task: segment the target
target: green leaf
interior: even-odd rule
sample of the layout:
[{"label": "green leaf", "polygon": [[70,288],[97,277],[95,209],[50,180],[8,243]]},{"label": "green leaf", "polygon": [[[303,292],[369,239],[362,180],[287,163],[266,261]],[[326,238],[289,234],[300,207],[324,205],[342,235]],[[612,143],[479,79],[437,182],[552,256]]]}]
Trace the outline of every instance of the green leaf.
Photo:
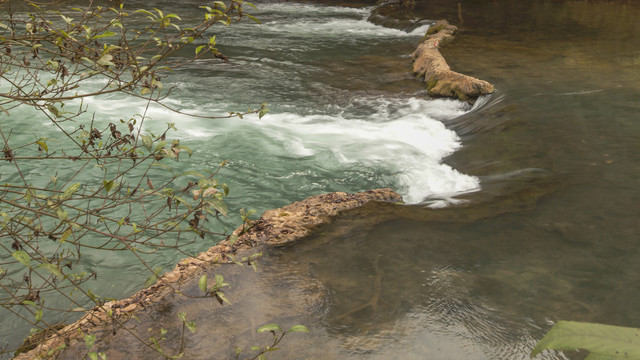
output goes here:
[{"label": "green leaf", "polygon": [[309,331],[305,326],[301,325],[294,325],[286,331],[286,333],[297,332],[302,332],[309,333]]},{"label": "green leaf", "polygon": [[534,356],[547,349],[560,350],[576,350],[581,349],[589,351],[590,355],[586,358],[590,360],[603,359],[640,359],[640,329],[600,324],[575,322],[569,321],[559,321],[544,337],[535,347],[532,351],[531,356]]},{"label": "green leaf", "polygon": [[153,19],[156,19],[157,17],[156,15],[148,11],[143,9],[138,9],[140,10],[136,10],[135,13],[142,13],[147,15]]},{"label": "green leaf", "polygon": [[62,235],[60,239],[58,240],[62,243],[63,243],[69,238],[72,233],[72,228],[68,228]]},{"label": "green leaf", "polygon": [[176,205],[185,204],[190,208],[189,204],[184,198],[177,196],[173,198],[176,201]]},{"label": "green leaf", "polygon": [[77,183],[70,185],[65,191],[62,198],[68,198],[72,196],[80,187],[81,185],[81,183]]},{"label": "green leaf", "polygon": [[185,322],[186,327],[193,333],[195,333],[196,329],[195,322],[193,321],[188,321],[190,322]]},{"label": "green leaf", "polygon": [[43,313],[41,309],[38,309],[35,313],[35,322],[37,323],[41,321],[42,319]]},{"label": "green leaf", "polygon": [[94,39],[94,40],[106,37],[108,37],[113,36],[118,34],[116,33],[111,31],[107,31],[99,35],[94,36],[92,39]]},{"label": "green leaf", "polygon": [[90,335],[88,334],[84,336],[85,345],[87,350],[87,351],[91,349],[95,343],[96,337],[95,335]]},{"label": "green leaf", "polygon": [[113,55],[109,54],[104,54],[103,56],[99,58],[96,62],[100,65],[105,66],[113,66],[116,65],[112,62],[110,61],[113,59]]},{"label": "green leaf", "polygon": [[188,153],[189,157],[191,157],[193,152],[192,149],[186,146],[182,145],[181,144],[178,148],[181,150],[186,151]]},{"label": "green leaf", "polygon": [[215,208],[213,209],[215,209],[223,215],[226,216],[228,215],[228,208],[225,202],[221,199],[216,197],[213,197],[207,201]]},{"label": "green leaf", "polygon": [[93,360],[98,360],[98,357],[96,352],[90,352],[87,354],[90,359]]},{"label": "green leaf", "polygon": [[217,297],[224,302],[231,304],[231,302],[227,299],[222,291],[219,291],[215,293],[216,297]]},{"label": "green leaf", "polygon": [[24,251],[20,250],[12,253],[12,256],[22,264],[27,267],[30,267],[31,260],[30,256]]},{"label": "green leaf", "polygon": [[144,286],[144,287],[148,287],[152,285],[156,282],[157,278],[157,276],[155,275],[150,275],[146,280]]},{"label": "green leaf", "polygon": [[266,324],[268,325],[264,325],[259,328],[258,327],[257,333],[272,332],[282,332],[282,330],[279,325],[275,324]]},{"label": "green leaf", "polygon": [[58,208],[56,211],[58,218],[61,222],[65,221],[68,217],[68,212],[63,210],[62,208]]},{"label": "green leaf", "polygon": [[141,136],[143,144],[147,150],[151,151],[153,141],[152,140],[151,136],[145,134]]},{"label": "green leaf", "polygon": [[48,146],[44,140],[39,140],[35,142],[37,143],[35,144],[39,145],[40,148],[46,152],[48,152]]},{"label": "green leaf", "polygon": [[64,277],[59,268],[55,264],[49,263],[42,263],[37,266],[39,268],[43,268],[51,273],[61,279],[65,278]]},{"label": "green leaf", "polygon": [[180,174],[177,176],[192,176],[200,178],[200,179],[205,178],[205,175],[200,172],[193,170],[189,171],[187,171]]},{"label": "green leaf", "polygon": [[70,23],[74,20],[73,19],[65,16],[61,14],[61,16],[63,19],[67,24],[72,24]]},{"label": "green leaf", "polygon": [[203,293],[207,293],[207,275],[203,275],[199,280],[198,284],[199,288]]},{"label": "green leaf", "polygon": [[112,179],[111,181],[104,180],[103,181],[104,188],[107,193],[110,191],[113,186],[114,183]]},{"label": "green leaf", "polygon": [[57,118],[61,116],[62,115],[58,109],[53,105],[49,104],[48,106],[47,104],[47,109]]},{"label": "green leaf", "polygon": [[243,14],[255,22],[259,24],[262,24],[262,22],[258,19],[253,16],[248,14]]},{"label": "green leaf", "polygon": [[224,277],[221,275],[220,274],[216,274],[215,276],[216,282],[216,287],[219,289],[223,287],[228,286],[229,284],[224,282]]},{"label": "green leaf", "polygon": [[181,321],[185,322],[186,320],[186,313],[178,313],[177,315],[181,320]]},{"label": "green leaf", "polygon": [[97,303],[99,299],[97,295],[96,297],[95,293],[94,295],[91,289],[88,289],[87,292],[87,294],[91,300]]},{"label": "green leaf", "polygon": [[260,113],[258,114],[258,118],[261,119],[262,119],[263,116],[267,115],[268,111],[269,113],[269,108],[263,105],[262,108],[261,110],[260,108]]},{"label": "green leaf", "polygon": [[4,220],[3,221],[3,228],[11,219],[11,218],[6,212],[2,212],[1,211],[0,216],[2,216]]}]

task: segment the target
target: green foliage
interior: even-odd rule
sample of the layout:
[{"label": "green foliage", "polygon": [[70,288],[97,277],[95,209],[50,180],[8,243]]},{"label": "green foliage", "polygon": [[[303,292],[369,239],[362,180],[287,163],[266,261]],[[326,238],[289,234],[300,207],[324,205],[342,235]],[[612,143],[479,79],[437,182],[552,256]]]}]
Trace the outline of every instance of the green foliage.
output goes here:
[{"label": "green foliage", "polygon": [[[178,139],[170,139],[176,125],[167,123],[166,129],[155,134],[146,130],[147,114],[124,114],[120,121],[99,120],[83,100],[117,93],[146,101],[147,107],[155,104],[184,115],[164,102],[171,90],[165,79],[179,67],[206,56],[228,60],[217,48],[213,27],[217,24],[227,25],[246,16],[244,7],[253,5],[240,0],[217,1],[201,6],[199,18],[188,20],[160,9],[134,9],[124,0],[97,3],[69,1],[44,2],[26,0],[22,1],[0,1],[0,112],[8,117],[12,114],[31,114],[23,125],[3,120],[0,124],[0,267],[0,306],[41,329],[46,329],[61,319],[104,304],[109,296],[97,296],[85,283],[100,276],[81,263],[82,254],[98,255],[102,252],[127,252],[149,271],[141,277],[149,286],[161,276],[161,269],[149,264],[149,257],[162,248],[182,252],[183,247],[203,238],[226,238],[228,234],[214,232],[211,220],[230,213],[226,202],[229,187],[216,179],[224,161],[216,168],[185,171],[183,163],[194,153]],[[205,283],[205,295],[215,297],[220,303],[228,302],[221,288],[228,285],[216,275],[216,284],[210,287]],[[86,334],[87,358],[104,360],[105,354],[91,351],[95,339]],[[258,109],[231,113],[223,118],[253,113],[262,118],[268,111],[265,103]],[[28,176],[35,169],[61,169],[44,177]],[[195,323],[183,319],[183,329],[195,330]],[[89,85],[96,82],[104,85],[98,87]]]},{"label": "green foliage", "polygon": [[610,359],[640,359],[640,329],[592,323],[587,323],[567,321],[559,321],[552,328],[535,347],[532,351],[531,356],[535,356],[548,349],[553,350],[567,351],[574,350],[586,350],[590,354],[585,358],[589,360]]},{"label": "green foliage", "polygon": [[[288,334],[296,332],[300,332],[309,333],[308,329],[302,325],[294,325],[285,331],[277,324],[266,324],[257,329],[257,334],[268,333],[272,334],[273,340],[271,344],[263,347],[257,346],[252,346],[251,351],[255,353],[246,359],[254,360],[256,359],[261,360],[266,359],[265,354],[279,349],[277,346],[284,338]],[[243,349],[237,346],[234,349],[236,360],[239,359]]]},{"label": "green foliage", "polygon": [[198,284],[199,288],[204,294],[204,296],[215,297],[221,305],[226,302],[226,303],[231,304],[227,298],[222,290],[222,288],[230,284],[224,282],[224,276],[217,274],[215,276],[215,284],[209,288],[208,285],[207,275],[203,275],[199,280]]}]

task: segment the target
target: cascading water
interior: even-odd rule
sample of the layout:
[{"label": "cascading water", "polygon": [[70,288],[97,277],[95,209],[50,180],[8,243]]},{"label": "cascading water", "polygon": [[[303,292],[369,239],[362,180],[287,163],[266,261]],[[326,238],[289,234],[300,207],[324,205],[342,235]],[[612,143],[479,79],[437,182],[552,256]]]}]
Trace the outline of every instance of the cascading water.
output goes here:
[{"label": "cascading water", "polygon": [[[173,93],[164,103],[185,112],[203,115],[223,115],[230,111],[242,111],[267,101],[271,112],[261,120],[256,116],[226,120],[205,120],[177,114],[158,106],[147,108],[143,100],[126,98],[117,94],[83,100],[95,122],[101,126],[145,112],[147,116],[142,130],[160,132],[168,122],[177,124],[178,133],[170,133],[194,150],[193,162],[196,168],[215,169],[221,160],[229,160],[229,165],[217,177],[231,186],[230,207],[234,213],[241,207],[265,210],[321,193],[336,191],[354,192],[378,187],[391,187],[399,191],[408,203],[424,203],[437,208],[455,200],[454,195],[479,189],[479,179],[460,173],[441,161],[461,146],[456,134],[441,122],[471,110],[466,103],[450,100],[431,100],[424,98],[420,82],[410,79],[408,55],[428,26],[423,26],[410,33],[374,25],[366,21],[369,10],[294,4],[260,3],[254,15],[262,21],[262,26],[247,20],[227,28],[217,28],[218,47],[232,59],[228,65],[214,59],[197,60],[164,81],[165,88],[173,87]],[[141,285],[135,275],[127,286],[115,286],[108,280],[125,265],[127,257],[84,253],[84,266],[102,275],[90,286],[98,293],[108,292],[110,296],[125,296]],[[10,316],[2,316],[2,337],[14,345],[26,335],[25,325],[14,322]],[[14,138],[33,136],[30,128],[18,125],[38,114],[14,112],[8,121],[15,125]],[[198,13],[195,4],[169,5],[163,10],[187,17]],[[164,252],[151,266],[171,267],[181,256]],[[27,172],[34,182],[48,175],[50,170],[32,169]],[[393,83],[411,82],[413,87],[406,91],[384,88]],[[56,137],[56,128],[46,126],[39,128],[38,136]],[[104,85],[100,80],[91,80],[81,92]],[[2,164],[3,181],[12,180],[11,169]],[[195,252],[208,248],[212,242],[203,242],[190,248]],[[386,62],[399,64],[389,78]],[[238,224],[233,220],[223,224],[226,231]],[[132,273],[138,272],[136,266],[129,267]],[[64,176],[64,169],[57,169],[60,176]],[[68,108],[79,104],[69,103]]]}]

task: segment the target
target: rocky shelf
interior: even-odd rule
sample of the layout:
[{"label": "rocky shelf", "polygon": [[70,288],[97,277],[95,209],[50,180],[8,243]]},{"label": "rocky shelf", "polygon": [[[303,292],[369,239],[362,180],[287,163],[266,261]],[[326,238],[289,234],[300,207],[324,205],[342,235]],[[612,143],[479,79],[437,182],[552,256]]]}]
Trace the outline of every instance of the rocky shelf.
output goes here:
[{"label": "rocky shelf", "polygon": [[182,286],[195,279],[206,271],[220,265],[232,262],[232,257],[239,252],[261,245],[272,246],[280,246],[291,243],[307,236],[317,227],[329,223],[342,212],[358,208],[371,201],[397,203],[402,201],[402,197],[393,190],[386,188],[350,194],[341,192],[319,195],[276,209],[266,211],[260,219],[237,228],[230,239],[225,240],[194,257],[181,260],[173,270],[161,276],[154,285],[141,290],[129,298],[115,301],[110,301],[87,312],[82,318],[70,325],[59,325],[26,340],[15,359],[20,360],[56,357],[61,354],[64,359],[64,349],[71,347],[75,343],[82,342],[84,334],[99,334],[105,327],[112,327],[114,323],[125,322],[138,312],[175,294],[179,294]]},{"label": "rocky shelf", "polygon": [[430,96],[439,97],[451,97],[472,103],[479,97],[494,92],[494,87],[486,81],[456,72],[452,71],[444,58],[439,51],[440,47],[452,41],[457,30],[457,27],[450,24],[445,20],[441,20],[431,26],[412,55],[413,63],[412,72],[425,81]]}]

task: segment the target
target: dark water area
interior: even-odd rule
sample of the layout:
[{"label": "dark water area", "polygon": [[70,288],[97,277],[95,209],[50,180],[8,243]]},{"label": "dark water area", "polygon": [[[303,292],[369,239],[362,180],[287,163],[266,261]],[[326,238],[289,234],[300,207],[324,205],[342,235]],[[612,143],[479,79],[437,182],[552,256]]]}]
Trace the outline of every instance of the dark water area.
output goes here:
[{"label": "dark water area", "polygon": [[[492,82],[498,90],[468,113],[444,122],[462,138],[463,147],[444,160],[455,169],[480,179],[481,191],[459,196],[468,201],[441,209],[413,206],[372,205],[347,214],[309,238],[286,248],[266,250],[258,272],[228,266],[219,270],[232,285],[227,294],[234,305],[221,307],[209,299],[191,300],[178,297],[146,310],[139,323],[130,322],[132,331],[147,334],[162,328],[180,328],[175,312],[185,312],[197,321],[198,332],[189,334],[185,359],[233,358],[233,346],[267,345],[268,335],[254,333],[264,323],[306,324],[311,334],[290,334],[272,358],[340,359],[528,359],[530,350],[556,320],[574,320],[640,327],[640,238],[640,3],[627,1],[460,1],[417,1],[415,12],[417,19],[446,19],[460,27],[455,41],[441,50],[452,69]],[[386,87],[384,64],[373,77],[348,82],[341,90],[394,92],[407,80],[400,74],[405,60],[395,58],[387,65],[397,81]],[[118,358],[158,359],[123,332],[114,336],[105,332],[100,348]],[[329,82],[374,69],[336,61]],[[583,358],[585,354],[548,354],[539,359]],[[177,333],[172,329],[165,346],[175,349]],[[80,348],[70,350],[68,359],[82,352]],[[198,293],[196,282],[184,291]],[[373,52],[370,64],[382,61]]]}]

